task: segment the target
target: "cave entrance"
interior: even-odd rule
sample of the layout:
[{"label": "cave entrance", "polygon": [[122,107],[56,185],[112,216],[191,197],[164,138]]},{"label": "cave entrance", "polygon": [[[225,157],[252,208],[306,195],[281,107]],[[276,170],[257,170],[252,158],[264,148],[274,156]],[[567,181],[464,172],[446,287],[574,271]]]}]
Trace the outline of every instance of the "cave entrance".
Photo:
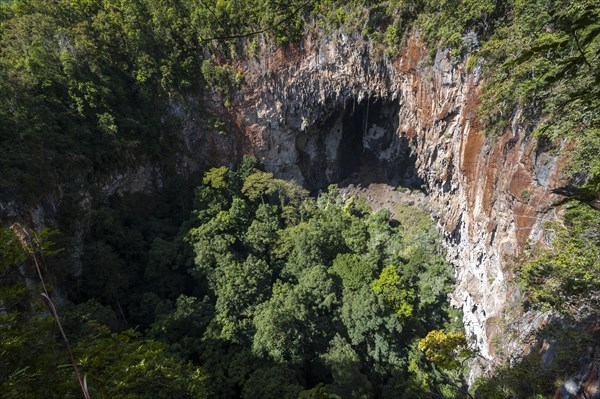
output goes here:
[{"label": "cave entrance", "polygon": [[382,183],[395,187],[400,185],[410,188],[420,188],[423,182],[418,176],[415,166],[416,156],[412,153],[409,140],[406,136],[399,134],[399,104],[397,100],[386,100],[371,98],[360,102],[350,101],[340,110],[334,112],[322,122],[304,131],[297,136],[296,144],[299,166],[307,187],[313,191],[324,190],[329,184],[336,183],[342,187],[352,184],[361,184],[366,186],[372,183]]}]

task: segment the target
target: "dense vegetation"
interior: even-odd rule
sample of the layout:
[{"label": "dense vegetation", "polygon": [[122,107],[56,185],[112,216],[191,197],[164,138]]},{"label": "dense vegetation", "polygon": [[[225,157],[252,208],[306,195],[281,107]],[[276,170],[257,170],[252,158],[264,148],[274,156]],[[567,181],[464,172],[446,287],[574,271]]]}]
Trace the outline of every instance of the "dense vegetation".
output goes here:
[{"label": "dense vegetation", "polygon": [[[334,186],[317,198],[310,197],[303,189],[259,169],[254,158],[247,158],[234,172],[224,167],[209,169],[196,193],[196,204],[192,217],[172,240],[153,238],[144,269],[125,271],[127,251],[135,251],[134,238],[112,232],[94,240],[94,248],[86,251],[79,304],[61,307],[64,329],[75,342],[74,349],[93,397],[145,397],[156,387],[144,384],[147,378],[162,386],[163,397],[256,398],[295,398],[302,392],[305,397],[416,397],[464,396],[465,389],[457,359],[469,357],[463,333],[436,330],[460,328],[460,319],[445,297],[452,286],[452,269],[445,261],[434,226],[423,211],[401,207],[402,223],[393,226],[388,210],[373,213],[358,199],[341,197]],[[56,397],[73,393],[78,386],[68,383],[72,373],[58,353],[62,341],[53,339],[48,318],[36,315],[36,310],[19,311],[18,300],[13,296],[6,320],[10,328],[2,332],[6,350],[0,358],[9,374],[2,376],[12,398],[23,394],[22,390],[45,385],[44,391]],[[145,339],[130,331],[117,333],[125,320],[136,323],[146,334]],[[15,275],[24,259],[21,255],[6,265]],[[16,253],[16,239],[8,231],[3,242]],[[31,352],[23,351],[29,344],[40,348],[34,361]],[[119,252],[114,247],[119,239],[129,239]],[[21,295],[31,294],[37,289],[21,287]],[[200,366],[201,373],[182,361],[191,361]],[[417,349],[417,343],[435,328],[436,333],[423,340]],[[121,229],[117,223],[103,228]],[[120,310],[119,316],[106,304]],[[34,318],[25,324],[23,318]]]},{"label": "dense vegetation", "polygon": [[[194,248],[195,264],[191,271],[200,281],[208,281],[214,300],[215,313],[207,328],[204,338],[214,350],[215,344],[232,353],[231,357],[211,359],[207,354],[209,348],[200,344],[199,356],[209,362],[211,371],[221,371],[224,380],[213,385],[218,397],[233,397],[229,390],[241,389],[242,397],[294,397],[303,387],[308,388],[319,382],[328,384],[325,391],[344,397],[395,397],[398,393],[427,395],[427,386],[436,380],[419,381],[408,367],[417,367],[416,339],[423,337],[430,329],[443,327],[449,320],[446,292],[451,288],[452,272],[442,255],[433,226],[426,216],[406,208],[401,226],[390,226],[389,213],[382,211],[374,213],[353,198],[344,199],[337,195],[335,186],[315,200],[298,187],[255,169],[247,160],[234,174],[223,168],[213,169],[207,173],[197,195],[203,210],[197,214],[199,225],[191,229],[187,238]],[[238,370],[236,384],[225,377],[232,368]],[[281,379],[286,387],[268,385],[265,381]],[[248,359],[256,358],[248,370]]]},{"label": "dense vegetation", "polygon": [[[60,307],[58,315],[46,275],[48,270],[45,258],[55,252],[49,239],[55,232],[44,230],[38,235],[29,234],[17,225],[13,225],[12,229],[0,228],[0,305],[0,391],[3,398],[79,398],[83,396],[80,386],[87,386],[86,392],[95,398],[204,398],[203,374],[197,368],[171,355],[163,343],[140,337],[139,333],[132,330],[111,331],[103,322],[114,325],[114,318],[111,311],[92,300],[74,307]],[[29,285],[24,285],[24,279],[29,277]],[[76,374],[81,384],[77,384]]]},{"label": "dense vegetation", "polygon": [[[227,109],[244,77],[233,68],[234,61],[257,55],[260,38],[273,45],[298,46],[306,25],[315,23],[324,31],[341,30],[373,42],[373,57],[396,57],[405,35],[418,28],[432,52],[442,45],[470,71],[481,71],[485,79],[480,116],[488,134],[500,134],[512,124],[524,125],[542,149],[558,148],[566,140],[572,140],[571,185],[563,191],[579,200],[568,205],[564,221],[550,226],[554,248],[533,248],[517,271],[530,307],[554,310],[579,329],[577,333],[563,326],[549,326],[545,334],[563,344],[551,368],[536,355],[500,369],[495,379],[479,384],[479,397],[531,397],[550,394],[576,367],[570,354],[597,338],[588,331],[599,305],[599,215],[586,204],[600,195],[600,6],[596,0],[388,0],[165,0],[12,0],[0,2],[0,201],[34,205],[51,196],[61,197],[57,216],[65,232],[53,239],[67,247],[77,223],[92,226],[84,241],[81,272],[73,274],[70,256],[55,257],[50,268],[57,291],[68,300],[58,310],[92,397],[296,397],[299,393],[305,397],[464,397],[461,364],[451,356],[468,356],[462,335],[454,333],[445,297],[452,281],[427,218],[413,210],[401,210],[400,226],[392,226],[385,212],[371,214],[359,201],[340,197],[334,189],[313,200],[300,188],[267,175],[248,159],[237,170],[211,169],[196,192],[193,217],[189,217],[191,198],[177,174],[185,147],[179,136],[181,108],[212,124],[215,105],[197,100],[212,91]],[[36,274],[11,231],[2,229],[0,345],[0,392],[7,397],[80,397],[62,339],[37,294],[41,287],[30,283]],[[157,166],[166,178],[160,196],[115,195],[105,201],[98,194],[107,176],[142,164]],[[84,214],[79,205],[92,193],[92,209]]]}]

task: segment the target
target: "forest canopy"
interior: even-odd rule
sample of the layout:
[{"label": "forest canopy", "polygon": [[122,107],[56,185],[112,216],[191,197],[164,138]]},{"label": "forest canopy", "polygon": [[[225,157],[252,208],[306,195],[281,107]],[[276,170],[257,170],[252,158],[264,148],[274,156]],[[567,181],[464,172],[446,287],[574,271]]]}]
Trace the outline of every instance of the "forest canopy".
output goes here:
[{"label": "forest canopy", "polygon": [[[335,185],[315,199],[296,184],[281,180],[261,170],[253,158],[246,158],[236,169],[214,168],[204,173],[203,184],[196,189],[194,212],[172,240],[153,238],[145,267],[136,273],[114,269],[109,281],[123,281],[118,291],[110,284],[98,284],[107,262],[114,263],[127,255],[108,241],[101,244],[102,253],[85,255],[82,291],[74,304],[62,308],[66,329],[75,342],[74,349],[94,396],[107,397],[128,391],[131,397],[143,397],[154,388],[136,383],[149,379],[164,379],[164,397],[255,398],[294,398],[315,393],[337,397],[418,397],[437,396],[441,391],[459,394],[466,389],[459,370],[450,380],[417,349],[417,342],[433,329],[461,329],[460,315],[448,305],[447,295],[453,284],[453,270],[446,260],[435,227],[423,209],[398,209],[406,218],[394,225],[387,209],[373,213],[359,198],[341,196]],[[24,313],[15,309],[6,316],[13,326],[4,332],[3,343],[27,338],[40,346],[42,338],[52,346],[40,347],[44,363],[31,370],[29,356],[11,345],[0,359],[13,362],[2,370],[16,370],[2,378],[17,398],[24,380],[47,384],[55,396],[74,391],[77,385],[67,383],[72,371],[62,367],[54,352],[62,343],[47,335],[50,319],[37,316],[35,323],[16,323],[17,319],[36,313],[33,308]],[[122,307],[122,316],[146,333],[144,337],[129,330],[120,332],[124,322],[110,307]],[[116,386],[106,385],[103,375],[111,375]],[[146,364],[142,369],[130,366],[140,361]],[[83,325],[77,322],[78,316],[89,320]],[[8,266],[12,268],[24,259],[20,258]],[[200,367],[195,372],[189,361]]]}]

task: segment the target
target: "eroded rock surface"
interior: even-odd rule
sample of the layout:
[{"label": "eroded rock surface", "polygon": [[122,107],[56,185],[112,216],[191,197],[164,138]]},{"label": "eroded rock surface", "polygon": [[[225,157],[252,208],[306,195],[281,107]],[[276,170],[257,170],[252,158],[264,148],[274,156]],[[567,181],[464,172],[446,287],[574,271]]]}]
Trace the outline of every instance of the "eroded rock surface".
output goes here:
[{"label": "eroded rock surface", "polygon": [[495,342],[501,331],[500,322],[519,302],[519,293],[512,280],[511,263],[522,254],[527,243],[541,240],[544,222],[556,218],[553,205],[563,198],[551,191],[561,184],[561,169],[567,159],[538,148],[516,121],[504,133],[486,138],[481,131],[477,112],[481,83],[478,68],[468,74],[461,65],[453,64],[444,51],[438,51],[434,61],[427,60],[427,54],[416,33],[404,46],[398,60],[376,59],[369,42],[339,33],[325,38],[316,33],[306,38],[301,49],[274,51],[264,44],[258,56],[237,65],[245,75],[246,84],[237,97],[231,111],[238,127],[248,141],[246,151],[255,153],[273,173],[281,177],[295,179],[317,189],[349,178],[360,169],[375,164],[384,172],[371,183],[403,184],[418,187],[423,184],[429,194],[429,205],[446,237],[449,258],[456,267],[458,285],[452,296],[453,303],[463,308],[466,330],[486,358],[492,360],[497,356]]}]

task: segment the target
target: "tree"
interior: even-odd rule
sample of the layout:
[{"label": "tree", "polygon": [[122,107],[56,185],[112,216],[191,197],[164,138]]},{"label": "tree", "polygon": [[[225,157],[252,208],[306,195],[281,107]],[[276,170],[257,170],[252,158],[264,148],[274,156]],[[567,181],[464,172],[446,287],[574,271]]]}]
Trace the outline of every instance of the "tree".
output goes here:
[{"label": "tree", "polygon": [[397,316],[402,319],[406,319],[412,316],[414,307],[415,296],[414,289],[410,287],[406,288],[406,283],[397,272],[395,266],[388,266],[382,270],[379,278],[373,281],[371,285],[374,293],[382,296],[387,303],[393,308]]},{"label": "tree", "polygon": [[252,321],[257,306],[266,300],[270,292],[272,280],[272,271],[264,260],[249,255],[243,263],[233,262],[228,265],[223,265],[218,271],[219,276],[216,282],[215,292],[216,298],[216,320],[221,328],[220,337],[233,342],[246,342],[251,338],[254,328]]},{"label": "tree", "polygon": [[377,261],[372,255],[343,254],[339,254],[333,262],[333,265],[330,270],[333,273],[339,276],[342,280],[342,284],[345,289],[357,290],[369,283],[373,280],[373,277],[378,269]]},{"label": "tree", "polygon": [[370,286],[366,285],[356,291],[344,290],[340,318],[346,330],[351,343],[362,358],[385,366],[385,372],[390,373],[402,362],[402,347],[401,334],[403,330],[403,323],[386,305],[383,299],[375,295]]},{"label": "tree", "polygon": [[[203,335],[198,356],[213,375],[209,390],[216,397],[263,395],[288,395],[276,384],[265,383],[259,387],[250,387],[250,381],[269,376],[276,364],[298,374],[299,386],[314,381],[323,383],[303,391],[304,397],[362,397],[380,389],[387,380],[389,392],[406,382],[398,375],[406,370],[407,344],[424,328],[422,324],[437,326],[447,320],[444,290],[449,289],[446,269],[427,218],[407,221],[407,226],[398,228],[390,225],[388,211],[371,214],[340,197],[335,186],[317,200],[306,198],[290,184],[252,167],[243,173],[246,177],[241,187],[232,185],[231,176],[237,176],[237,170],[230,171],[230,185],[222,189],[229,197],[213,211],[205,213],[199,225],[191,229],[188,236],[196,255],[193,273],[201,281],[207,281],[215,306],[215,312]],[[416,287],[435,288],[421,307],[417,307]],[[203,206],[210,208],[210,187],[205,187]],[[295,208],[295,217],[288,217],[285,210],[290,207]],[[399,267],[388,266],[392,260],[401,262]],[[428,274],[430,264],[439,268]],[[371,369],[367,378],[360,370]]]},{"label": "tree", "polygon": [[277,188],[276,181],[273,177],[273,174],[262,171],[257,171],[247,177],[244,181],[241,192],[248,197],[252,201],[254,201],[260,197],[264,204],[265,196],[269,195],[275,192]]},{"label": "tree", "polygon": [[212,168],[206,172],[203,178],[202,182],[209,187],[219,190],[227,188],[229,185],[227,179],[229,173],[229,169],[225,166],[222,166],[217,168]]},{"label": "tree", "polygon": [[288,283],[276,282],[273,288],[273,294],[270,300],[260,305],[257,309],[254,321],[256,332],[253,341],[253,351],[259,356],[268,356],[277,362],[294,363],[300,362],[305,357],[305,350],[309,344],[309,338],[306,326],[309,317],[308,310],[301,306],[301,300],[298,296],[293,286]]},{"label": "tree", "polygon": [[390,218],[390,211],[386,209],[382,209],[369,215],[366,221],[369,239],[367,244],[369,253],[376,254],[382,259],[386,256],[386,249],[391,243],[395,243],[392,237],[395,233],[394,228],[391,227],[389,222]]},{"label": "tree", "polygon": [[338,220],[333,217],[321,217],[318,213],[307,221],[294,226],[291,226],[282,233],[280,241],[288,253],[286,254],[287,260],[284,270],[285,274],[292,275],[298,278],[307,270],[314,266],[331,264],[331,263],[338,253],[346,252],[344,241],[341,232],[341,226]]},{"label": "tree", "polygon": [[311,358],[322,351],[329,341],[335,318],[335,311],[338,300],[335,293],[333,281],[328,277],[324,267],[320,266],[315,266],[304,273],[296,285],[278,282],[273,287],[273,294],[269,301],[258,306],[254,321],[256,332],[253,343],[253,348],[257,354],[270,356],[273,360],[294,363]]},{"label": "tree", "polygon": [[152,339],[167,343],[170,353],[175,353],[184,359],[193,359],[201,349],[201,340],[203,335],[214,316],[215,312],[214,306],[211,302],[208,297],[198,298],[181,294],[177,299],[174,306],[160,308],[155,310],[156,314],[156,319],[147,332],[147,336]]},{"label": "tree", "polygon": [[355,399],[372,397],[372,386],[367,377],[360,371],[361,367],[360,357],[347,341],[338,334],[331,339],[329,350],[320,356],[331,371],[333,378],[333,382],[326,387],[327,392],[337,395],[341,398]]},{"label": "tree", "polygon": [[418,344],[418,349],[425,353],[426,357],[442,370],[450,370],[459,367],[464,360],[473,353],[467,348],[467,344],[465,336],[463,332],[451,332],[445,333],[444,330],[433,330],[428,333],[426,337],[420,340]]},{"label": "tree", "polygon": [[91,397],[106,398],[177,398],[181,399],[204,398],[204,385],[203,381],[206,377],[199,369],[168,354],[166,345],[154,341],[140,338],[139,334],[132,331],[111,335],[100,327],[100,333],[91,339],[80,342],[75,348],[75,352],[80,362],[82,370],[86,373]]},{"label": "tree", "polygon": [[255,371],[250,375],[243,388],[241,397],[244,399],[253,399],[257,398],[272,399],[296,399],[299,393],[303,388],[297,380],[296,374],[293,369],[283,366],[277,365],[266,368],[261,368]]},{"label": "tree", "polygon": [[276,245],[278,238],[278,231],[282,227],[279,216],[278,208],[274,205],[264,204],[260,204],[257,209],[253,220],[245,233],[243,238],[244,244],[256,254],[265,257],[270,257],[272,248]]}]

